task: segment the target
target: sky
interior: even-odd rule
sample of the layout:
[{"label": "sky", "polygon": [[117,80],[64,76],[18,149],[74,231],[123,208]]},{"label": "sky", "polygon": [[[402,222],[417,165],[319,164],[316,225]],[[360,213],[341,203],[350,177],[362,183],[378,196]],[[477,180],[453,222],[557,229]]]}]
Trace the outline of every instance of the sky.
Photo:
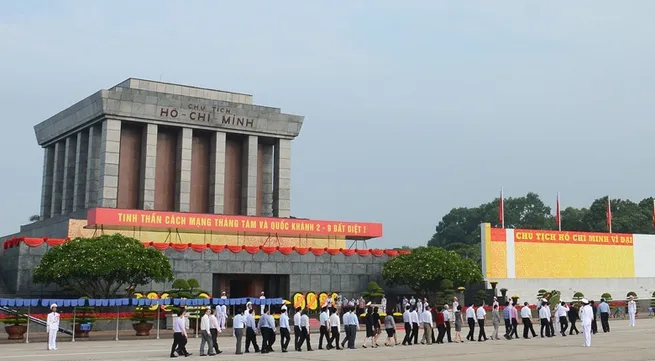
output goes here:
[{"label": "sky", "polygon": [[652,138],[655,131],[652,102],[655,91],[655,2],[649,1],[484,1],[372,1],[254,1],[31,1],[4,1],[0,17],[0,122],[5,134],[0,145],[0,180],[0,234],[14,233],[33,214],[39,214],[42,175],[43,151],[36,143],[33,126],[100,89],[106,89],[130,77],[136,77],[253,94],[255,104],[279,107],[286,113],[306,116],[302,131],[292,144],[292,215],[315,219],[383,222],[385,237],[368,242],[369,247],[419,246],[429,241],[439,220],[453,207],[474,206],[493,200],[503,186],[506,196],[521,196],[530,191],[538,192],[546,203],[554,207],[556,192],[561,192],[562,206],[586,206],[599,197],[640,199],[655,195]]}]

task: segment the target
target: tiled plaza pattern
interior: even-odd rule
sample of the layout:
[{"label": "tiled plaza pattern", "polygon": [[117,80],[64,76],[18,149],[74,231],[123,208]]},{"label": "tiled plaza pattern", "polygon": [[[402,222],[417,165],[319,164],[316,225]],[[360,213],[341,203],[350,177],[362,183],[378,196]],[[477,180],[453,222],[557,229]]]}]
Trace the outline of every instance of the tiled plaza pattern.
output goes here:
[{"label": "tiled plaza pattern", "polygon": [[[612,332],[608,334],[600,333],[594,336],[591,348],[582,347],[582,335],[545,339],[488,341],[483,343],[473,342],[426,346],[417,346],[369,349],[364,349],[337,351],[291,352],[284,354],[280,353],[278,341],[274,346],[276,352],[267,355],[255,354],[234,355],[234,338],[220,337],[219,342],[224,354],[206,359],[227,360],[279,360],[282,354],[287,360],[359,360],[363,361],[396,360],[425,360],[472,361],[485,360],[522,361],[526,360],[537,361],[556,360],[579,361],[650,361],[655,359],[651,336],[655,330],[655,321],[648,319],[639,319],[636,328],[629,328],[627,320],[611,321]],[[134,341],[78,341],[74,343],[63,341],[58,344],[59,350],[55,352],[46,352],[44,342],[25,344],[3,344],[0,360],[14,360],[18,361],[37,360],[162,360],[169,359],[170,339],[151,340]],[[187,348],[194,355],[184,360],[197,358],[200,339],[191,338]],[[312,338],[312,345],[317,348],[318,335],[314,334]],[[361,345],[364,335],[360,331],[356,344]],[[491,329],[487,327],[487,334],[491,335]],[[403,336],[402,330],[398,336]]]}]

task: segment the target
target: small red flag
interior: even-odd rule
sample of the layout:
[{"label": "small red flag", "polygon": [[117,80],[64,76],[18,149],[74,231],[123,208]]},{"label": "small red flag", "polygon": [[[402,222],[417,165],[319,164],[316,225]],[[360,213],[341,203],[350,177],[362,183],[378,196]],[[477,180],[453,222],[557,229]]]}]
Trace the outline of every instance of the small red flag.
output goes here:
[{"label": "small red flag", "polygon": [[504,204],[503,189],[501,188],[499,204],[499,221],[501,225],[502,228],[505,228],[504,211]]},{"label": "small red flag", "polygon": [[611,204],[611,200],[609,196],[608,195],[607,201],[606,220],[607,230],[608,228],[609,233],[612,233],[612,217]]},{"label": "small red flag", "polygon": [[556,214],[556,221],[558,226],[558,230],[560,231],[562,230],[561,223],[560,203],[560,195],[558,191],[557,195]]}]

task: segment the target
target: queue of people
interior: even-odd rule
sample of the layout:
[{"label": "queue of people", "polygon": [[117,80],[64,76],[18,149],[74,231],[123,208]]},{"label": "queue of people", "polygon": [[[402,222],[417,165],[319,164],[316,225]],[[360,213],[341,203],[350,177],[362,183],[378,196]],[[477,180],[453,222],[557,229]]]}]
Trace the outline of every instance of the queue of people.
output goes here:
[{"label": "queue of people", "polygon": [[[532,312],[527,302],[520,306],[508,301],[502,307],[494,296],[490,318],[484,304],[471,304],[464,309],[455,297],[452,304],[452,314],[450,305],[431,307],[426,300],[407,302],[402,316],[405,335],[400,344],[396,335],[396,324],[392,313],[381,317],[380,310],[369,303],[365,305],[364,324],[366,333],[361,348],[378,348],[380,335],[386,331],[384,346],[389,347],[400,345],[407,346],[419,344],[426,345],[448,343],[463,343],[461,335],[463,325],[468,324],[467,341],[476,341],[476,325],[478,329],[477,341],[500,340],[500,325],[504,324],[503,338],[510,340],[519,338],[519,324],[523,325],[522,338],[526,339],[538,337],[532,322]],[[269,306],[262,308],[260,319],[257,323],[252,303],[248,303],[243,310],[238,310],[233,319],[233,334],[236,340],[236,354],[255,352],[267,353],[274,352],[273,346],[279,331],[281,352],[287,352],[291,338],[291,327],[293,327],[294,351],[313,351],[311,339],[310,321],[307,309],[296,308],[291,325],[286,306],[282,305],[278,328]],[[540,329],[539,335],[543,338],[553,337],[558,333],[562,336],[580,334],[575,322],[580,321],[585,346],[591,346],[591,335],[597,332],[597,315],[601,320],[603,332],[610,332],[609,321],[609,305],[602,299],[597,308],[593,301],[581,300],[582,307],[578,308],[573,304],[562,302],[552,309],[547,299],[541,299],[537,308],[537,312]],[[319,332],[318,349],[355,349],[357,333],[360,329],[359,305],[336,307],[326,304],[319,315]],[[213,356],[221,353],[216,336],[225,329],[225,310],[219,306],[214,310],[207,308],[200,321],[200,356]],[[191,356],[186,349],[187,339],[185,320],[187,313],[183,308],[173,323],[174,338],[170,357]],[[630,298],[628,305],[631,327],[635,324],[636,303]],[[488,338],[485,329],[487,319],[490,319],[493,331]],[[261,348],[257,341],[257,334],[261,335]],[[455,336],[451,336],[451,323],[454,327]],[[245,351],[241,351],[245,339]],[[342,328],[345,336],[341,340]]]}]

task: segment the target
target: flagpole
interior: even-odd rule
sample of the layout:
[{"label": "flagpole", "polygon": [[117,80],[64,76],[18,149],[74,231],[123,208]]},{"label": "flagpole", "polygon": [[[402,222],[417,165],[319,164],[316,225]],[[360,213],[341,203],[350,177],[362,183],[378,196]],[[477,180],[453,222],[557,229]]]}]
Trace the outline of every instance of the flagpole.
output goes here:
[{"label": "flagpole", "polygon": [[607,216],[609,233],[612,233],[612,219],[611,204],[611,200],[610,196],[608,196],[607,211]]},{"label": "flagpole", "polygon": [[560,231],[562,230],[561,223],[561,219],[560,200],[560,194],[558,191],[557,196],[557,206],[556,204],[557,209],[556,210],[557,214],[558,230]]},{"label": "flagpole", "polygon": [[501,187],[500,202],[500,210],[501,226],[504,230],[505,226],[504,207],[504,191],[503,187]]},{"label": "flagpole", "polygon": [[655,198],[653,198],[653,226],[655,229]]}]

